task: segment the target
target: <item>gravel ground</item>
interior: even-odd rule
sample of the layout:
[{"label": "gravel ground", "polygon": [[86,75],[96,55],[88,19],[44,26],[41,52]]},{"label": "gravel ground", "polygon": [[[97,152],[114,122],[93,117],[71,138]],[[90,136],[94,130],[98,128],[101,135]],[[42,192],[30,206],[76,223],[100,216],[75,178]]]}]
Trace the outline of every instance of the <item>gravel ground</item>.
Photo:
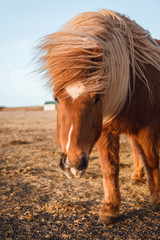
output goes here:
[{"label": "gravel ground", "polygon": [[60,150],[57,144],[56,137],[56,112],[23,112],[0,112],[0,213],[0,239],[84,239],[116,239],[160,239],[160,211],[156,212],[152,210],[149,202],[149,194],[146,182],[136,185],[132,185],[130,181],[133,167],[133,155],[128,141],[124,135],[121,139],[120,164],[120,181],[122,200],[120,214],[116,223],[107,226],[98,224],[98,214],[103,202],[103,194],[102,175],[98,160],[98,155],[94,147],[90,157],[90,163],[87,171],[83,178],[79,180],[68,180],[59,169],[58,164]]}]

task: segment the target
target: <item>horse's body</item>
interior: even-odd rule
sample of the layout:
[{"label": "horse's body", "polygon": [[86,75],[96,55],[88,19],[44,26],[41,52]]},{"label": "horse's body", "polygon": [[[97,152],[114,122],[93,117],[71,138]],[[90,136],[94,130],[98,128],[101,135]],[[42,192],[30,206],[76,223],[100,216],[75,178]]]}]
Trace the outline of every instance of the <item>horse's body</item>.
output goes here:
[{"label": "horse's body", "polygon": [[160,184],[159,167],[158,144],[158,135],[160,123],[160,49],[156,41],[151,38],[150,34],[134,22],[120,14],[105,10],[95,13],[86,13],[81,15],[70,22],[59,32],[49,36],[45,40],[41,46],[41,50],[45,52],[42,58],[43,65],[43,69],[47,70],[47,74],[50,78],[49,82],[54,86],[54,94],[58,102],[58,115],[57,122],[58,136],[62,151],[60,166],[68,177],[79,177],[83,175],[88,165],[88,156],[95,142],[99,152],[103,178],[105,195],[104,200],[104,204],[100,212],[100,222],[109,223],[116,219],[118,215],[121,200],[120,196],[118,179],[119,169],[119,135],[124,132],[133,139],[134,147],[142,156],[148,177],[148,182],[152,204],[154,208],[160,207]]}]

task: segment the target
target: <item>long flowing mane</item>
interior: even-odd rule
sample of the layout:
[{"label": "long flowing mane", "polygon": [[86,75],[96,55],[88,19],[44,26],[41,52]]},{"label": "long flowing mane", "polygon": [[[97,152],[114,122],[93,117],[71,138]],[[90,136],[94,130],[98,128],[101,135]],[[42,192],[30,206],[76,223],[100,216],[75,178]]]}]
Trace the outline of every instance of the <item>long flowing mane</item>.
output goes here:
[{"label": "long flowing mane", "polygon": [[135,22],[124,16],[116,12],[105,10],[95,12],[89,12],[81,14],[67,23],[60,31],[47,36],[41,41],[40,46],[42,69],[46,74],[49,79],[50,86],[54,88],[54,94],[56,95],[63,89],[69,85],[79,81],[83,83],[85,87],[85,93],[99,93],[104,94],[104,102],[108,103],[104,105],[104,114],[107,119],[110,119],[120,112],[126,100],[127,96],[132,94],[130,83],[130,69],[132,69],[133,77],[133,87],[135,83],[136,76],[138,76],[144,83],[150,92],[148,81],[144,75],[142,65],[145,64],[150,64],[160,71],[160,48],[155,40],[151,37],[149,32],[145,30]]}]

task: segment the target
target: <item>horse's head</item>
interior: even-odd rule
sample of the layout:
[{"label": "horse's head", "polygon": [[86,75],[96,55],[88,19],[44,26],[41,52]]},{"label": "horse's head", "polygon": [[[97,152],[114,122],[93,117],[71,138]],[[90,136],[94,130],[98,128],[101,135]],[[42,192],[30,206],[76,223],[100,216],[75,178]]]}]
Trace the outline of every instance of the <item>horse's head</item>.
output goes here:
[{"label": "horse's head", "polygon": [[[128,95],[129,83],[129,64],[133,59],[129,57],[127,48],[125,43],[124,36],[126,33],[126,26],[122,29],[124,34],[118,34],[116,30],[112,29],[113,19],[117,17],[114,14],[107,18],[104,13],[87,13],[76,18],[65,26],[61,31],[46,36],[42,41],[40,47],[41,56],[40,61],[42,65],[41,71],[47,76],[49,85],[53,88],[54,94],[58,101],[58,118],[57,125],[59,141],[62,149],[62,153],[60,161],[60,166],[69,177],[76,176],[81,176],[87,168],[89,154],[93,146],[98,139],[101,133],[102,123],[102,114],[104,123],[110,120],[119,113],[123,106]],[[116,26],[121,26],[121,22],[118,22]],[[134,46],[130,45],[131,51]],[[103,102],[101,97],[103,95]]]},{"label": "horse's head", "polygon": [[69,178],[77,178],[81,177],[84,173],[88,165],[88,161],[89,155],[95,143],[98,139],[101,133],[102,123],[102,100],[100,94],[84,94],[84,85],[80,83],[76,83],[67,87],[57,96],[54,97],[58,103],[57,128],[58,137],[62,152],[60,159],[60,167]]}]

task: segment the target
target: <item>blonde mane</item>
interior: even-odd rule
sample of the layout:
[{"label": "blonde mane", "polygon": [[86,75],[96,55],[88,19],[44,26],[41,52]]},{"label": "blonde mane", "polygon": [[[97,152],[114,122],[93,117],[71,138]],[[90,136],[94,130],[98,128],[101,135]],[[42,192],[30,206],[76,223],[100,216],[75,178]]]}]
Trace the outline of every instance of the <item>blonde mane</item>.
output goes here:
[{"label": "blonde mane", "polygon": [[63,89],[77,81],[84,84],[86,94],[93,93],[99,93],[104,94],[104,113],[105,121],[108,121],[120,112],[123,107],[128,95],[131,97],[130,74],[130,68],[132,69],[133,77],[133,87],[135,83],[136,75],[143,81],[151,95],[148,82],[144,75],[141,65],[146,64],[151,64],[160,71],[160,48],[155,40],[150,36],[149,32],[145,30],[136,23],[123,15],[109,10],[104,10],[96,12],[89,12],[81,14],[67,23],[60,31],[45,37],[40,44],[42,71],[45,71],[50,86],[54,88],[54,94],[58,95]]}]

